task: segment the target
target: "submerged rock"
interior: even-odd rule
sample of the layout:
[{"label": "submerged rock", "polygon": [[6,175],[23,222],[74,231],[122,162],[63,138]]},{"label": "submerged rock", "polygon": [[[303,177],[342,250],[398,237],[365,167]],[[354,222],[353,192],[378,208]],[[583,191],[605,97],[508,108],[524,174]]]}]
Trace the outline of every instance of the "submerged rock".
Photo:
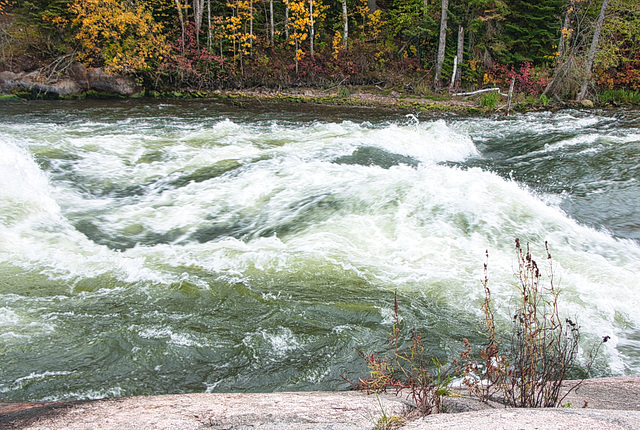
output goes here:
[{"label": "submerged rock", "polygon": [[388,152],[383,149],[369,146],[366,146],[356,149],[351,155],[341,156],[332,161],[337,164],[357,165],[368,166],[378,166],[385,169],[402,164],[415,168],[419,165],[419,161],[411,157],[403,155]]}]

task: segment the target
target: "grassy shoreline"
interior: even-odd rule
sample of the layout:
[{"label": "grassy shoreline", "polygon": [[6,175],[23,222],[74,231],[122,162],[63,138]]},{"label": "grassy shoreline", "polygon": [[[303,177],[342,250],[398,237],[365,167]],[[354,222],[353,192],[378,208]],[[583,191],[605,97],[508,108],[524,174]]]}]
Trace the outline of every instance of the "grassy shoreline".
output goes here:
[{"label": "grassy shoreline", "polygon": [[131,96],[89,91],[76,95],[62,96],[46,93],[36,93],[29,91],[6,92],[0,95],[0,101],[7,100],[30,100],[41,99],[64,100],[89,99],[127,99],[131,98],[182,99],[209,99],[228,100],[239,103],[251,100],[258,100],[264,102],[285,102],[297,104],[310,104],[353,107],[383,107],[402,110],[439,111],[456,111],[474,113],[483,112],[482,106],[473,101],[462,99],[457,100],[447,97],[421,96],[402,94],[394,90],[373,90],[363,87],[335,87],[327,89],[305,87],[278,90],[267,88],[205,91],[185,90],[179,90],[166,92],[144,91]]},{"label": "grassy shoreline", "polygon": [[[262,87],[247,89],[204,91],[189,90],[165,92],[145,91],[129,96],[89,91],[78,95],[62,96],[46,93],[35,93],[30,91],[6,92],[0,95],[0,101],[48,99],[52,100],[111,99],[147,98],[162,99],[207,99],[224,100],[241,107],[244,103],[256,101],[263,103],[284,103],[369,108],[382,108],[394,111],[444,113],[479,115],[506,113],[507,99],[496,93],[489,104],[483,95],[470,96],[434,95],[415,94],[409,91],[365,86],[336,86],[328,88],[306,87],[279,89]],[[544,103],[532,96],[526,97],[521,93],[513,97],[510,113],[522,113],[534,111],[553,111],[569,108],[578,108],[582,109],[616,107],[621,104],[610,101],[606,103],[582,103],[566,101]]]}]

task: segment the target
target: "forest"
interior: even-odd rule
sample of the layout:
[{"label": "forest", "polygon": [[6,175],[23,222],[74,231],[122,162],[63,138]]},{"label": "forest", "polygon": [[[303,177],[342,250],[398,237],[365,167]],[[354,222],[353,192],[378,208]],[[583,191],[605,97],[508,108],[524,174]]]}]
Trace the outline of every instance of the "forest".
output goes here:
[{"label": "forest", "polygon": [[634,0],[209,0],[0,0],[0,70],[45,70],[47,79],[57,79],[75,62],[105,69],[108,73],[130,75],[148,90],[163,91],[182,89],[201,91],[263,87],[280,89],[298,86],[340,86],[366,85],[389,88],[394,87],[419,94],[466,91],[495,87],[506,90],[512,81],[516,91],[545,99],[580,100],[620,92],[640,97],[640,2]]}]

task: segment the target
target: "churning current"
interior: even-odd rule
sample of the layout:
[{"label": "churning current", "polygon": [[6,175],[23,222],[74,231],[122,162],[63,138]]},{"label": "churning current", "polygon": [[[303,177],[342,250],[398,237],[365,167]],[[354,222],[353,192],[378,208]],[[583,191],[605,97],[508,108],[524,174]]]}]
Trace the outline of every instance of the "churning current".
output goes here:
[{"label": "churning current", "polygon": [[640,113],[636,111],[568,111],[494,117],[404,115],[393,112],[248,103],[235,106],[214,101],[123,101],[5,102],[0,108],[0,397],[9,400],[77,399],[184,392],[338,390],[349,387],[341,376],[356,378],[367,370],[356,350],[383,351],[393,318],[393,297],[396,290],[404,323],[421,331],[429,353],[443,362],[459,354],[463,337],[482,344],[483,263],[488,249],[489,282],[499,318],[506,331],[514,289],[514,239],[530,243],[533,256],[545,265],[544,242],[548,240],[562,315],[579,320],[583,363],[600,336],[612,336],[602,349],[591,376],[640,373]]}]

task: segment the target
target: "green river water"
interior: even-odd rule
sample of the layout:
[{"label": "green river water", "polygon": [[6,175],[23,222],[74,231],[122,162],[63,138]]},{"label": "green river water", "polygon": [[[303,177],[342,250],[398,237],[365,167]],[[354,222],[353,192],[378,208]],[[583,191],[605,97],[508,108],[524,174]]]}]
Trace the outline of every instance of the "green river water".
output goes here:
[{"label": "green river water", "polygon": [[577,318],[582,328],[584,351],[606,334],[612,338],[602,349],[593,376],[640,373],[640,113],[636,111],[567,111],[495,117],[408,115],[390,111],[250,103],[238,108],[217,101],[130,100],[122,101],[6,102],[0,105],[0,397],[9,400],[77,399],[186,392],[340,390],[349,388],[340,375],[356,377],[367,369],[355,350],[383,351],[393,317],[393,299],[396,289],[404,322],[421,330],[430,354],[443,360],[458,355],[465,337],[480,344],[483,265],[488,249],[490,282],[500,321],[509,320],[508,304],[513,294],[514,238],[530,243],[534,256],[543,256],[544,240],[549,242],[561,295],[561,314]]}]

